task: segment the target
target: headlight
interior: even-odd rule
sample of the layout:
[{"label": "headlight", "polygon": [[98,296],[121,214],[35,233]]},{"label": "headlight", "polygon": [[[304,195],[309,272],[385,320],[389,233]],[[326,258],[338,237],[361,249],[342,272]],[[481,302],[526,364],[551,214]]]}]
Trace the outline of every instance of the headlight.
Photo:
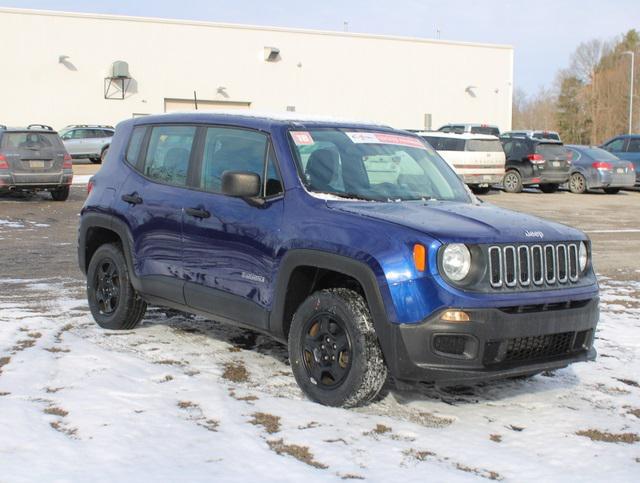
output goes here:
[{"label": "headlight", "polygon": [[452,281],[461,281],[468,275],[471,267],[471,255],[468,248],[463,244],[454,243],[446,246],[442,255],[442,267],[445,275]]},{"label": "headlight", "polygon": [[578,259],[579,257],[579,271],[582,273],[586,269],[588,260],[588,253],[587,246],[585,242],[581,242],[579,246]]}]

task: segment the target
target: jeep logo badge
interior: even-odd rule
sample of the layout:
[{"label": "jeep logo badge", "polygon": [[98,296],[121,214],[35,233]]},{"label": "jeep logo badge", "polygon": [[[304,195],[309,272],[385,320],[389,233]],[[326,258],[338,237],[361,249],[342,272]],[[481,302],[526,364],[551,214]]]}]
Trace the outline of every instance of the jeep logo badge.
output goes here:
[{"label": "jeep logo badge", "polygon": [[527,237],[544,239],[544,235],[543,232],[539,231],[531,231],[527,230],[524,234]]}]

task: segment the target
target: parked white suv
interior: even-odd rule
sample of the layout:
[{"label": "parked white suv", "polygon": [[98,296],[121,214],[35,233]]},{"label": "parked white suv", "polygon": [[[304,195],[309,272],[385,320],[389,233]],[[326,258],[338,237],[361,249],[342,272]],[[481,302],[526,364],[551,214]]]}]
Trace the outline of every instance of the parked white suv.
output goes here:
[{"label": "parked white suv", "polygon": [[105,158],[115,130],[112,126],[102,125],[70,125],[61,130],[59,134],[69,154],[75,159],[89,158],[93,163],[101,163]]},{"label": "parked white suv", "polygon": [[500,184],[505,173],[505,155],[500,141],[496,136],[479,134],[463,133],[459,134],[440,132],[418,132],[417,134],[430,143],[433,147],[454,169],[463,179],[466,184],[476,193],[480,194],[488,192],[492,184]]}]

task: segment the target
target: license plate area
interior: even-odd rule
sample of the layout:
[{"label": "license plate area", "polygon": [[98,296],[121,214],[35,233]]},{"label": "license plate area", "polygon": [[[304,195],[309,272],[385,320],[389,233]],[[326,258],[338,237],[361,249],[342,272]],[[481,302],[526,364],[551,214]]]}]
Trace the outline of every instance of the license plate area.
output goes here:
[{"label": "license plate area", "polygon": [[616,171],[618,173],[624,173],[625,171],[625,169],[623,168],[617,168]]},{"label": "license plate area", "polygon": [[31,160],[27,161],[28,166],[33,169],[44,169],[45,167],[45,161],[43,160]]}]

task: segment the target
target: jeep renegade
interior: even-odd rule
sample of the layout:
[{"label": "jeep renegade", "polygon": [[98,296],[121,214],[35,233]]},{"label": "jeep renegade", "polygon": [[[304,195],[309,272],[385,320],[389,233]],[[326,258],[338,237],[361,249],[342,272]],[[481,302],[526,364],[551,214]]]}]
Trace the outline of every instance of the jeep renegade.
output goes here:
[{"label": "jeep renegade", "polygon": [[155,115],[119,123],[109,157],[93,180],[92,189],[81,212],[78,253],[80,268],[86,273],[88,302],[95,321],[105,329],[133,329],[143,318],[148,303],[167,307],[258,330],[288,344],[291,369],[306,396],[322,404],[349,407],[366,404],[378,394],[388,375],[398,380],[435,382],[443,386],[534,374],[595,358],[593,343],[598,314],[598,285],[591,262],[589,239],[579,230],[479,202],[440,156],[417,135],[378,125],[305,118],[289,113],[290,117],[203,113]]}]

